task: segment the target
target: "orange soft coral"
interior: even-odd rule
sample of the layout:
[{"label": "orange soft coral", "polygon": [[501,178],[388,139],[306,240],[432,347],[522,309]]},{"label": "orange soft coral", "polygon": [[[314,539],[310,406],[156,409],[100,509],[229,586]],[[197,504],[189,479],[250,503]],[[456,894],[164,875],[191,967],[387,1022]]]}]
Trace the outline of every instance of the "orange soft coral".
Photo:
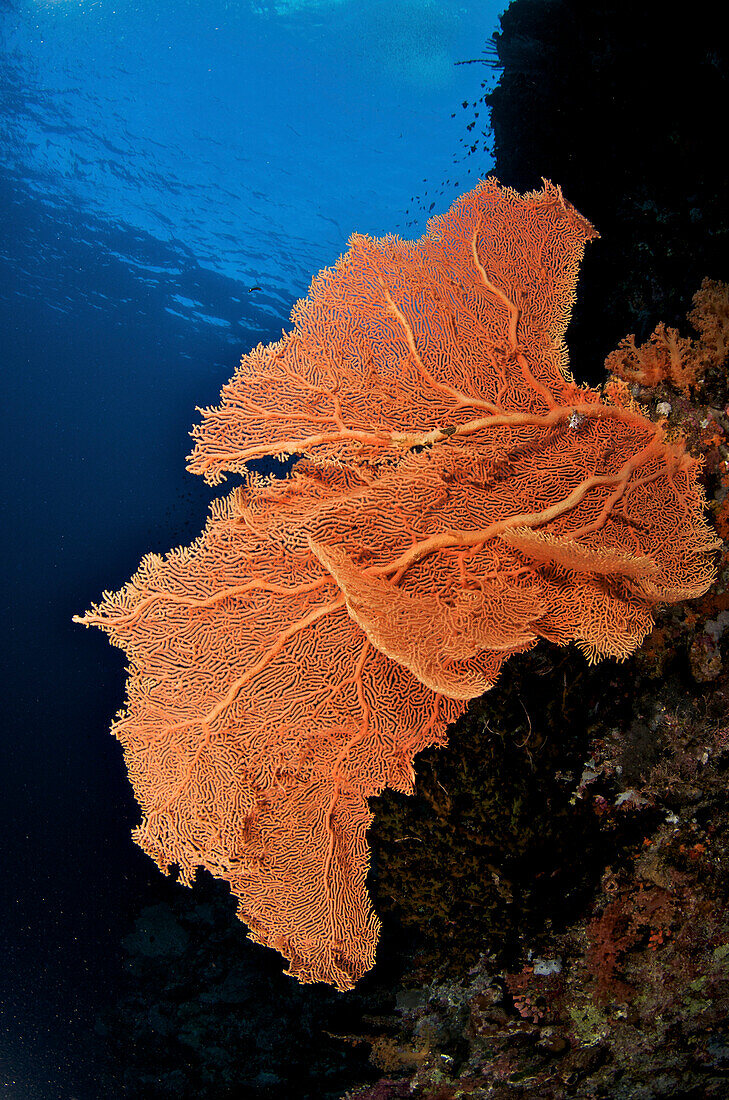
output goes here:
[{"label": "orange soft coral", "polygon": [[665,381],[684,393],[697,388],[709,366],[722,366],[729,350],[729,285],[706,278],[693,298],[694,308],[686,317],[700,336],[696,339],[680,336],[676,329],[659,323],[645,343],[637,346],[634,333],[624,338],[616,350],[609,354],[604,364],[609,372],[627,382],[651,387]]}]

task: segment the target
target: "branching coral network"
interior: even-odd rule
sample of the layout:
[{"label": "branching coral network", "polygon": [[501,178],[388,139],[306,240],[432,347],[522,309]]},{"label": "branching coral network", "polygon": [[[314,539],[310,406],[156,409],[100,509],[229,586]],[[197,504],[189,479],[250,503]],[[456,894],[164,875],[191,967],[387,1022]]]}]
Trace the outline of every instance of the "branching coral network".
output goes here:
[{"label": "branching coral network", "polygon": [[[309,296],[292,310],[293,328],[281,341],[246,354],[217,407],[203,410],[189,467],[216,485],[230,472],[242,475],[243,484],[213,504],[205,532],[189,547],[146,557],[132,580],[77,621],[102,628],[129,657],[127,702],[114,725],[143,816],[134,838],[164,871],[176,866],[187,884],[201,866],[229,882],[252,938],[283,953],[300,982],[326,981],[347,990],[374,962],[379,923],[366,894],[368,799],[386,787],[412,791],[414,754],[445,740],[447,725],[494,683],[505,659],[544,640],[579,644],[589,659],[628,657],[651,628],[654,604],[699,596],[714,578],[710,552],[717,544],[705,521],[695,459],[633,405],[626,383],[614,379],[601,391],[576,385],[568,371],[564,337],[585,242],[597,234],[551,184],[524,197],[488,178],[432,223],[419,243],[354,236],[348,252],[314,279]],[[297,455],[290,475],[277,481],[248,472],[252,458]]]}]

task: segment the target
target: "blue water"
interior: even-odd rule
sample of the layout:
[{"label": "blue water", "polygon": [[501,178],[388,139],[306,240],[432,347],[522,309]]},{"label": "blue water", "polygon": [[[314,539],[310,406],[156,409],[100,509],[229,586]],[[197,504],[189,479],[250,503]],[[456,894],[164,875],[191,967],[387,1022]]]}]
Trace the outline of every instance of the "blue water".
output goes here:
[{"label": "blue water", "polygon": [[[454,157],[464,127],[454,108],[478,88],[477,73],[452,62],[478,51],[493,23],[498,4],[357,2],[259,4],[174,0],[143,4],[57,1],[20,4],[5,20],[4,171],[47,215],[73,218],[78,239],[128,266],[130,275],[150,286],[164,286],[164,309],[199,331],[209,326],[234,347],[287,318],[292,300],[306,291],[312,273],[335,258],[352,232],[421,234],[428,207],[445,208],[476,168]],[[227,294],[204,294],[188,280],[191,266],[234,281]],[[62,281],[42,283],[49,307],[67,313],[79,304]],[[44,261],[65,259],[51,237],[43,243]],[[112,303],[89,285],[89,301],[102,312]],[[97,219],[124,236],[103,239]],[[263,287],[249,299],[251,285]]]},{"label": "blue water", "polygon": [[[0,346],[3,370],[3,576],[6,580],[2,737],[4,794],[0,803],[3,862],[0,1081],[11,1100],[105,1096],[95,1072],[94,1020],[113,995],[123,956],[120,944],[142,906],[168,886],[128,837],[138,816],[108,724],[123,699],[123,659],[101,636],[70,625],[71,616],[127,579],[144,553],[191,541],[200,529],[212,492],[184,470],[195,405],[211,404],[244,350],[279,336],[294,302],[320,267],[334,262],[352,231],[413,236],[491,167],[487,153],[466,158],[465,112],[480,97],[484,67],[453,62],[479,56],[503,5],[472,0],[247,3],[242,0],[88,0],[19,0],[0,6]],[[252,968],[263,950],[251,947]]]}]

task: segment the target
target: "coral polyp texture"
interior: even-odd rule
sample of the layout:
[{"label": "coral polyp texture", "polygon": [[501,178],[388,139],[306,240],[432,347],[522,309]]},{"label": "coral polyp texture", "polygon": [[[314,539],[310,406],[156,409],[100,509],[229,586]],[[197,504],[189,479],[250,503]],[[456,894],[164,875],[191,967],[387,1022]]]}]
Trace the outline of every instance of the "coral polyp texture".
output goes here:
[{"label": "coral polyp texture", "polygon": [[[243,484],[213,503],[205,531],[190,547],[145,558],[131,581],[78,620],[102,628],[129,659],[126,707],[113,724],[143,816],[134,838],[165,872],[176,866],[187,884],[201,866],[229,883],[253,940],[281,951],[297,979],[349,989],[374,962],[379,924],[366,892],[368,799],[388,787],[412,791],[414,754],[445,741],[447,726],[496,681],[503,661],[543,639],[580,645],[589,660],[627,657],[651,629],[654,604],[700,596],[712,582],[715,539],[705,522],[695,459],[635,407],[625,384],[614,379],[603,391],[578,386],[568,372],[564,339],[584,245],[596,233],[551,184],[523,196],[489,178],[463,197],[415,243],[356,235],[335,266],[320,273],[292,313],[293,328],[281,341],[246,354],[216,408],[203,409],[189,468],[217,485],[229,471],[243,476]],[[299,456],[290,473],[277,481],[247,471],[252,458]]]}]

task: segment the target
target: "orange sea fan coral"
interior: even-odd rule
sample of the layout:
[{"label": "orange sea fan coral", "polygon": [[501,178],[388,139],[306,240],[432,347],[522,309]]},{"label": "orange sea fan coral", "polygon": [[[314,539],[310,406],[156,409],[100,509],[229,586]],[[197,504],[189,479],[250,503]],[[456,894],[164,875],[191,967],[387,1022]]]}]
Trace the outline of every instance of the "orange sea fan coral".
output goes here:
[{"label": "orange sea fan coral", "polygon": [[[366,893],[368,798],[388,786],[411,791],[414,754],[443,741],[447,725],[496,680],[504,660],[543,639],[580,644],[589,659],[628,656],[651,628],[653,604],[700,595],[714,578],[708,552],[717,544],[705,522],[695,461],[634,407],[624,384],[614,381],[604,392],[578,387],[568,373],[564,337],[584,243],[596,234],[551,184],[525,197],[488,179],[462,198],[416,244],[354,236],[348,253],[314,280],[309,298],[293,310],[294,329],[278,343],[252,351],[195,431],[191,468],[217,484],[227,470],[245,475],[244,485],[213,504],[206,530],[191,547],[145,558],[133,579],[78,620],[102,628],[129,656],[127,706],[114,725],[144,817],[134,837],[165,871],[175,864],[188,884],[200,865],[229,882],[253,939],[281,951],[296,978],[349,988],[374,962],[378,924]],[[277,481],[246,474],[251,458],[282,454],[301,455],[290,477]]]}]

